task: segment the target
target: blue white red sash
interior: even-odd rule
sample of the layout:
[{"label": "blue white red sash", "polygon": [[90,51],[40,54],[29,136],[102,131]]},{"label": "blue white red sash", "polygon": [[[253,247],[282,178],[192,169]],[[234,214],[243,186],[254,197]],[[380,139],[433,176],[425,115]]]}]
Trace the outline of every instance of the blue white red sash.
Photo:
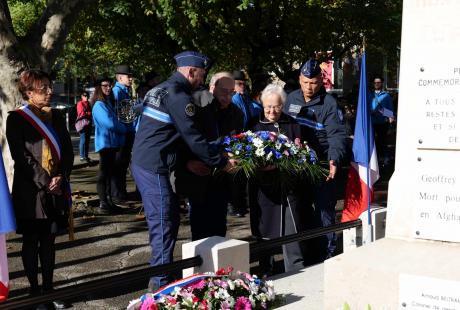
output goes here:
[{"label": "blue white red sash", "polygon": [[28,108],[28,104],[26,104],[21,107],[15,110],[17,112],[27,120],[41,135],[47,142],[50,148],[52,153],[57,159],[61,160],[61,150],[58,142],[53,134],[44,123],[40,118],[39,118]]},{"label": "blue white red sash", "polygon": [[[194,275],[187,277],[177,281],[171,283],[163,287],[162,287],[155,292],[153,294],[154,299],[157,299],[163,295],[168,295],[172,292],[174,291],[175,287],[180,287],[180,288],[189,286],[203,279],[205,279],[211,277],[221,277],[221,276],[213,274],[194,274]],[[141,301],[145,300],[146,296],[144,294],[143,299],[141,296]]]}]

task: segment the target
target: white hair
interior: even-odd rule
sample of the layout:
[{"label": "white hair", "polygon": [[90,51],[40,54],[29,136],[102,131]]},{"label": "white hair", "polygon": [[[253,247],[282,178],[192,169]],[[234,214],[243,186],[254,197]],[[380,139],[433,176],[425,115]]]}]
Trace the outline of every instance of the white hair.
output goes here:
[{"label": "white hair", "polygon": [[209,84],[210,88],[212,86],[217,86],[218,81],[223,78],[228,78],[232,80],[235,80],[230,72],[222,71],[223,72],[218,72],[213,75],[210,80]]},{"label": "white hair", "polygon": [[261,101],[263,102],[266,97],[273,95],[278,95],[281,101],[281,104],[284,105],[286,101],[287,95],[286,93],[281,86],[274,84],[270,84],[265,87],[261,94]]}]

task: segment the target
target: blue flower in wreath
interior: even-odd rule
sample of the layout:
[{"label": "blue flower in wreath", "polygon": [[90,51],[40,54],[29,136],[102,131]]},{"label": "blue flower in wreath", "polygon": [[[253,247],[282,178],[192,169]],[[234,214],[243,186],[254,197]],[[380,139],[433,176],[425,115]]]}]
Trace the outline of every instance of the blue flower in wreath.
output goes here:
[{"label": "blue flower in wreath", "polygon": [[254,137],[252,136],[248,136],[247,139],[248,142],[251,143],[253,142]]},{"label": "blue flower in wreath", "polygon": [[252,152],[253,148],[251,145],[246,145],[245,150],[246,148],[246,151],[250,152],[251,150]]},{"label": "blue flower in wreath", "polygon": [[226,136],[223,141],[223,144],[226,145],[230,145],[231,141],[231,138],[227,136]]},{"label": "blue flower in wreath", "polygon": [[225,148],[226,153],[227,152],[231,152],[233,150],[230,148]]},{"label": "blue flower in wreath", "polygon": [[280,152],[276,151],[274,153],[276,159],[280,159],[282,156],[282,154]]},{"label": "blue flower in wreath", "polygon": [[243,147],[244,146],[240,143],[235,146],[236,150],[241,151]]},{"label": "blue flower in wreath", "polygon": [[261,139],[266,141],[270,139],[270,133],[267,131],[261,131],[260,133],[260,137]]},{"label": "blue flower in wreath", "polygon": [[314,164],[315,164],[317,160],[317,156],[315,152],[314,151],[310,149],[310,162]]}]

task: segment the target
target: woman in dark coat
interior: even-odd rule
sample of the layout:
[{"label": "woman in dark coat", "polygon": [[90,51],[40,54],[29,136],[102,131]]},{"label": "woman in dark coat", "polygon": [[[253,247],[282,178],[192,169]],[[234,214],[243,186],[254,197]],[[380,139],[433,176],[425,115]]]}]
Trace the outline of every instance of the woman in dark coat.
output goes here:
[{"label": "woman in dark coat", "polygon": [[[281,184],[279,172],[272,167],[268,167],[261,171],[251,183],[251,217],[252,227],[257,229],[257,232],[262,239],[269,239],[296,233],[305,229],[308,220],[310,216],[308,210],[306,188],[300,188],[302,182],[294,182],[287,184]],[[263,105],[263,112],[258,119],[252,120],[250,129],[254,132],[259,131],[268,131],[283,134],[293,141],[300,139],[300,128],[293,118],[281,112],[287,96],[284,91],[279,85],[270,84],[263,91],[261,97]],[[283,246],[285,271],[297,270],[303,268],[304,259],[302,245],[297,241]],[[267,265],[267,262],[261,262],[261,265]],[[272,266],[262,266],[262,268],[269,268]]]},{"label": "woman in dark coat", "polygon": [[[68,212],[71,204],[68,182],[73,163],[74,155],[70,137],[63,118],[58,110],[51,109],[49,103],[52,92],[52,85],[49,77],[45,72],[38,70],[29,70],[22,73],[19,80],[19,89],[25,101],[21,107],[9,113],[7,118],[6,135],[12,157],[14,161],[14,176],[12,190],[13,205],[17,224],[17,233],[23,235],[23,241],[21,254],[25,272],[30,284],[30,294],[39,294],[38,275],[38,262],[39,258],[42,271],[42,292],[52,291],[53,287],[53,275],[55,264],[55,237],[57,233],[66,229],[68,225]],[[64,305],[58,302],[54,306],[59,307]]]}]

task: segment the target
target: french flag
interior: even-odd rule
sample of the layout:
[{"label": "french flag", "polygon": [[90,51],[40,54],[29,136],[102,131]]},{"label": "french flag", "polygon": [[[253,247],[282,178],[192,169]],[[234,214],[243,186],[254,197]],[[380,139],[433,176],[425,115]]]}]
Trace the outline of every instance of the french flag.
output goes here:
[{"label": "french flag", "polygon": [[360,85],[356,121],[352,151],[352,156],[351,165],[348,176],[344,204],[344,208],[341,221],[345,222],[358,219],[361,214],[367,210],[370,212],[370,204],[373,198],[373,185],[379,178],[379,172],[377,156],[369,107],[368,102],[368,98],[366,76],[366,55],[363,51],[361,62],[360,79]]},{"label": "french flag", "polygon": [[11,199],[6,176],[5,171],[1,150],[0,151],[0,303],[7,299],[9,291],[9,277],[7,256],[6,249],[6,234],[16,229],[15,220],[12,207]]}]

